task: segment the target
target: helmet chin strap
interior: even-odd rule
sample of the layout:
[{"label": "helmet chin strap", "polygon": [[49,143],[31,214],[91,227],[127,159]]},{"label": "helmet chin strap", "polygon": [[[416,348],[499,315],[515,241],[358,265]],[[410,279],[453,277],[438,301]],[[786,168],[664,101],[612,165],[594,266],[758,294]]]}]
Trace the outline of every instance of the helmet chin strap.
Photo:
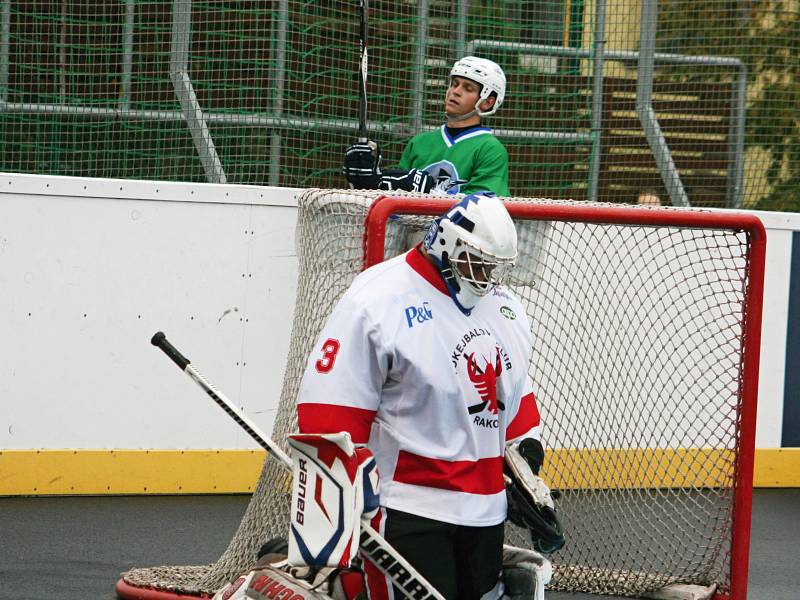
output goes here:
[{"label": "helmet chin strap", "polygon": [[468,119],[476,115],[480,114],[476,106],[476,108],[469,112],[459,116],[450,116],[445,110],[445,116],[448,122],[460,122]]},{"label": "helmet chin strap", "polygon": [[456,123],[466,120],[474,116],[482,117],[487,116],[493,113],[495,111],[491,110],[484,112],[480,110],[480,105],[489,98],[482,98],[484,99],[479,99],[472,111],[459,116],[451,116],[445,110],[445,116],[448,121]]},{"label": "helmet chin strap", "polygon": [[469,316],[481,298],[482,297],[475,294],[465,286],[459,284],[453,271],[453,267],[445,255],[444,261],[446,265],[435,256],[431,256],[440,272],[446,285],[449,295],[459,309],[464,315]]}]

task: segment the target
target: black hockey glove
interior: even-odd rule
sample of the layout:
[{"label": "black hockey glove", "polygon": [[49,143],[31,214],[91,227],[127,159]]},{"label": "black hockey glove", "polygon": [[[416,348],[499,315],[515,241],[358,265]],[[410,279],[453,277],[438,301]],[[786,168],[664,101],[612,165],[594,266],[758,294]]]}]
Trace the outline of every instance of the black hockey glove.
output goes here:
[{"label": "black hockey glove", "polygon": [[518,448],[519,454],[523,456],[530,467],[534,475],[539,475],[540,470],[543,465],[545,453],[543,446],[539,440],[531,438],[526,438],[520,442]]},{"label": "black hockey glove", "polygon": [[377,189],[381,180],[381,171],[380,167],[381,159],[380,149],[376,143],[370,140],[365,143],[358,142],[348,147],[345,153],[342,172],[350,185],[355,189]]},{"label": "black hockey glove", "polygon": [[388,170],[382,175],[378,189],[387,190],[400,190],[427,193],[434,187],[434,179],[429,173],[423,170],[416,169],[412,169],[408,171],[396,170]]}]

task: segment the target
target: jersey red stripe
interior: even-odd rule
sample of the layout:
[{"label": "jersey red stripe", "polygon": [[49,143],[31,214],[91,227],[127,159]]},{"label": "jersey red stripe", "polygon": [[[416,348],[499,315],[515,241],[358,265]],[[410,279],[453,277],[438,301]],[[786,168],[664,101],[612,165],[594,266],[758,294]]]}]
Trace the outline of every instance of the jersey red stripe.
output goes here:
[{"label": "jersey red stripe", "polygon": [[513,420],[508,426],[506,432],[506,439],[510,441],[525,434],[535,427],[539,425],[541,420],[537,402],[532,392],[521,399],[519,409]]},{"label": "jersey red stripe", "polygon": [[300,403],[298,407],[298,425],[301,433],[335,433],[346,431],[350,434],[352,442],[358,444],[366,444],[369,439],[371,425],[377,411],[358,408],[316,403]]},{"label": "jersey red stripe", "polygon": [[393,480],[398,482],[440,489],[486,495],[490,495],[502,492],[505,488],[503,477],[503,457],[486,458],[473,461],[464,460],[450,461],[425,457],[400,450]]}]

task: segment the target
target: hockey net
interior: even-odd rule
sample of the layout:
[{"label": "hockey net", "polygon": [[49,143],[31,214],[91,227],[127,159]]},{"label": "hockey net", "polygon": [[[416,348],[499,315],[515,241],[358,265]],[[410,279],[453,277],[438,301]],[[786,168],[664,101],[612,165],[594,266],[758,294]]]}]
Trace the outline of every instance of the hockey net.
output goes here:
[{"label": "hockey net", "polygon": [[[717,591],[716,599],[745,599],[765,238],[763,228],[756,217],[719,212],[517,199],[506,202],[518,226],[520,257],[509,284],[526,307],[534,338],[530,373],[542,415],[547,456],[543,477],[562,494],[558,504],[568,541],[552,558],[556,572],[549,589],[639,597],[681,583]],[[307,190],[299,196],[297,240],[299,276],[291,342],[273,438],[281,444],[296,427],[295,399],[306,359],[330,310],[364,265],[401,253],[421,239],[431,214],[440,214],[453,200],[408,196],[375,202],[378,192]],[[256,490],[231,544],[215,564],[206,566],[138,568],[123,574],[127,585],[190,594],[210,594],[253,563],[257,549],[266,539],[286,535],[289,485],[282,467],[267,459]],[[528,546],[525,533],[508,524],[508,542]]]}]

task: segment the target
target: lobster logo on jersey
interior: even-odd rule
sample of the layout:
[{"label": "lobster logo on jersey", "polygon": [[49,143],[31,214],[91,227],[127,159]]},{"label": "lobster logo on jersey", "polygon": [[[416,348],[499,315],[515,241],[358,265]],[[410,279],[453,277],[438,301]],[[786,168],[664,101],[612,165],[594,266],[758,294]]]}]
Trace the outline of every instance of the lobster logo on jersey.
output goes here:
[{"label": "lobster logo on jersey", "polygon": [[[507,408],[502,400],[501,385],[501,377],[512,369],[512,362],[507,352],[495,342],[494,337],[489,330],[478,327],[464,333],[458,341],[451,354],[451,364],[460,377],[465,377],[480,400],[467,406],[468,412],[474,425],[488,429],[498,429],[500,422],[499,413]],[[465,363],[466,373],[461,370]]]},{"label": "lobster logo on jersey", "polygon": [[494,364],[487,362],[483,368],[479,367],[473,352],[467,358],[467,373],[470,378],[482,401],[467,408],[470,415],[482,412],[488,406],[488,411],[497,416],[498,410],[505,410],[504,403],[498,399],[497,390],[498,379],[503,371],[502,361],[499,348],[496,348],[496,355]]}]

